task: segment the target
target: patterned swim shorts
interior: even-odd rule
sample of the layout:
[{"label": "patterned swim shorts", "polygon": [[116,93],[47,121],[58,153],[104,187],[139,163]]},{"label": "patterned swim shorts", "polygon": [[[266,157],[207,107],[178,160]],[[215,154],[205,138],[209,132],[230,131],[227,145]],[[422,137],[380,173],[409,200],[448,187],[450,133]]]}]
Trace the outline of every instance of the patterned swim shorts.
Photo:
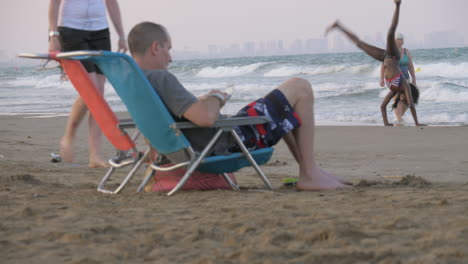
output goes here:
[{"label": "patterned swim shorts", "polygon": [[287,99],[281,91],[275,89],[263,98],[261,98],[249,104],[243,108],[235,115],[236,117],[257,116],[266,116],[270,118],[272,122],[256,125],[239,126],[235,129],[247,148],[254,149],[270,147],[278,143],[278,141],[288,133],[301,125],[301,120],[289,103]]}]

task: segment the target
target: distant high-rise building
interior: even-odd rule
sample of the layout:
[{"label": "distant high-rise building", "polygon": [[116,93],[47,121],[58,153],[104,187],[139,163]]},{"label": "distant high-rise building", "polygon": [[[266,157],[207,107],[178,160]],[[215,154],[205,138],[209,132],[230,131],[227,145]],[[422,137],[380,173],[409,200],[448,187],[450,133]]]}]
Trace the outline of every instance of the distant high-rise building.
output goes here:
[{"label": "distant high-rise building", "polygon": [[338,35],[334,35],[328,43],[328,50],[332,52],[338,52],[343,51],[345,46],[344,41],[342,37]]},{"label": "distant high-rise building", "polygon": [[208,56],[211,57],[217,57],[219,52],[218,50],[218,46],[216,45],[209,45],[208,48]]},{"label": "distant high-rise building", "polygon": [[251,41],[247,41],[249,42],[244,42],[243,46],[243,50],[242,52],[244,56],[254,56],[256,51],[255,50],[255,42]]},{"label": "distant high-rise building", "polygon": [[304,42],[300,39],[296,39],[291,45],[290,48],[290,52],[293,54],[300,54],[304,52],[303,43]]},{"label": "distant high-rise building", "polygon": [[319,53],[326,52],[328,49],[328,40],[326,39],[307,39],[305,43],[305,52],[310,53]]}]

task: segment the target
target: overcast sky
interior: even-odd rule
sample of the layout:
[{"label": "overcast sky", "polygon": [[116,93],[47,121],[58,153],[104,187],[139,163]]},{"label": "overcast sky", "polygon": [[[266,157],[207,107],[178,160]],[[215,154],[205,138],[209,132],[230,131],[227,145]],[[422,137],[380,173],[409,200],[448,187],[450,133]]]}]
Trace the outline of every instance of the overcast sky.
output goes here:
[{"label": "overcast sky", "polygon": [[[298,39],[322,37],[325,27],[338,18],[353,31],[361,36],[387,31],[394,8],[393,0],[328,0],[322,1],[304,0],[168,0],[119,0],[126,34],[137,23],[143,21],[152,21],[166,25],[172,37],[174,49],[179,50],[186,48],[205,52],[209,44],[225,45],[247,41],[257,41],[280,40],[291,41]],[[47,50],[47,36],[48,30],[47,13],[49,0],[1,0],[0,27],[1,44],[0,49],[9,53],[30,52],[43,52]],[[408,35],[419,36],[434,31],[455,31],[468,41],[468,0],[403,0],[398,30]],[[112,26],[113,44],[115,48],[115,32]]]}]

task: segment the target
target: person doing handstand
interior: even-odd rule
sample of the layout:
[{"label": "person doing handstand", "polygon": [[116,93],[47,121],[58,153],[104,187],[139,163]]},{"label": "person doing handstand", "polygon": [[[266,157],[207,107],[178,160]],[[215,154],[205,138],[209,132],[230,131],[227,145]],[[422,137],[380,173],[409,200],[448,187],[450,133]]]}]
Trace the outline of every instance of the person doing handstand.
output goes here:
[{"label": "person doing handstand", "polygon": [[399,19],[401,0],[394,0],[396,6],[393,17],[392,22],[387,35],[387,45],[386,50],[384,50],[368,44],[362,41],[355,35],[348,30],[338,21],[337,21],[327,28],[326,33],[327,34],[334,29],[339,29],[354,43],[361,49],[370,56],[375,59],[383,62],[383,72],[386,84],[390,91],[385,97],[381,105],[382,118],[385,126],[390,126],[394,125],[388,122],[386,108],[391,99],[396,95],[405,98],[414,120],[416,126],[420,126],[424,125],[419,123],[411,89],[408,81],[399,67],[399,63],[401,55],[395,39],[395,34]]},{"label": "person doing handstand", "polygon": [[[319,168],[314,157],[314,94],[310,83],[306,80],[298,78],[291,78],[265,96],[241,109],[236,116],[245,116],[258,115],[271,117],[272,122],[261,125],[236,127],[236,131],[247,147],[251,149],[274,146],[279,140],[284,139],[300,167],[297,188],[301,190],[327,190],[345,188],[344,180]],[[196,97],[185,88],[174,75],[167,70],[172,60],[170,53],[172,45],[169,33],[163,26],[150,22],[144,22],[135,26],[129,34],[128,39],[129,49],[133,58],[142,70],[176,121],[188,120],[201,127],[184,131],[185,135],[190,142],[195,151],[200,151],[208,142],[215,129],[211,127],[218,118],[223,118],[219,111],[227,101],[227,94],[219,90],[213,90],[206,94]],[[227,136],[222,138],[212,147],[215,153],[236,151],[237,143]]]}]

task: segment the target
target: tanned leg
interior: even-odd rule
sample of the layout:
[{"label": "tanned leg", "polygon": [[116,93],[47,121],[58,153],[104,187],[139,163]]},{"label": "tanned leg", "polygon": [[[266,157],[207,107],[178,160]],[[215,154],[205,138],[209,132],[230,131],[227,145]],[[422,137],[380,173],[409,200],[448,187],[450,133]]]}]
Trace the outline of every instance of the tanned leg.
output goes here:
[{"label": "tanned leg", "polygon": [[[88,166],[91,168],[104,168],[109,167],[108,162],[102,159],[101,155],[102,149],[102,132],[100,128],[94,118],[90,113],[88,119],[89,141],[89,162]],[[106,80],[105,76],[101,74],[90,73],[90,77],[93,82],[101,94],[102,96],[104,92],[104,87]]]},{"label": "tanned leg", "polygon": [[[289,133],[282,139],[286,142],[286,143],[290,151],[293,155],[296,161],[299,163],[301,159],[299,149],[294,138],[298,136],[297,134],[297,130],[294,131]],[[320,171],[328,176],[338,181],[343,184],[352,185],[352,183],[341,177],[327,172],[320,168]]]},{"label": "tanned leg", "polygon": [[391,26],[390,27],[387,36],[387,52],[390,56],[395,57],[398,61],[400,58],[400,52],[398,47],[396,43],[395,36],[396,29],[398,25],[399,20],[399,16],[401,0],[395,0],[396,7],[394,13]]},{"label": "tanned leg", "polygon": [[348,38],[351,41],[358,47],[371,57],[379,61],[383,61],[384,60],[385,52],[384,50],[371,45],[366,43],[362,41],[354,34],[348,30],[338,21],[336,21],[330,26],[326,29],[326,33],[324,34],[328,34],[331,30],[336,29],[337,29],[343,32]]},{"label": "tanned leg", "polygon": [[83,118],[87,111],[87,107],[81,97],[78,97],[73,104],[71,110],[66,126],[64,134],[60,142],[60,155],[63,160],[67,162],[73,162],[73,145],[76,133],[79,126]]},{"label": "tanned leg", "polygon": [[[293,155],[299,159],[300,172],[297,187],[300,190],[330,190],[348,187],[326,173],[317,166],[314,156],[314,98],[312,89],[309,82],[303,79],[297,78],[292,78],[281,85],[278,89],[284,94],[302,122],[301,126],[293,131],[294,141],[294,148]],[[291,142],[286,141],[289,147]],[[298,154],[294,154],[295,150]]]}]

